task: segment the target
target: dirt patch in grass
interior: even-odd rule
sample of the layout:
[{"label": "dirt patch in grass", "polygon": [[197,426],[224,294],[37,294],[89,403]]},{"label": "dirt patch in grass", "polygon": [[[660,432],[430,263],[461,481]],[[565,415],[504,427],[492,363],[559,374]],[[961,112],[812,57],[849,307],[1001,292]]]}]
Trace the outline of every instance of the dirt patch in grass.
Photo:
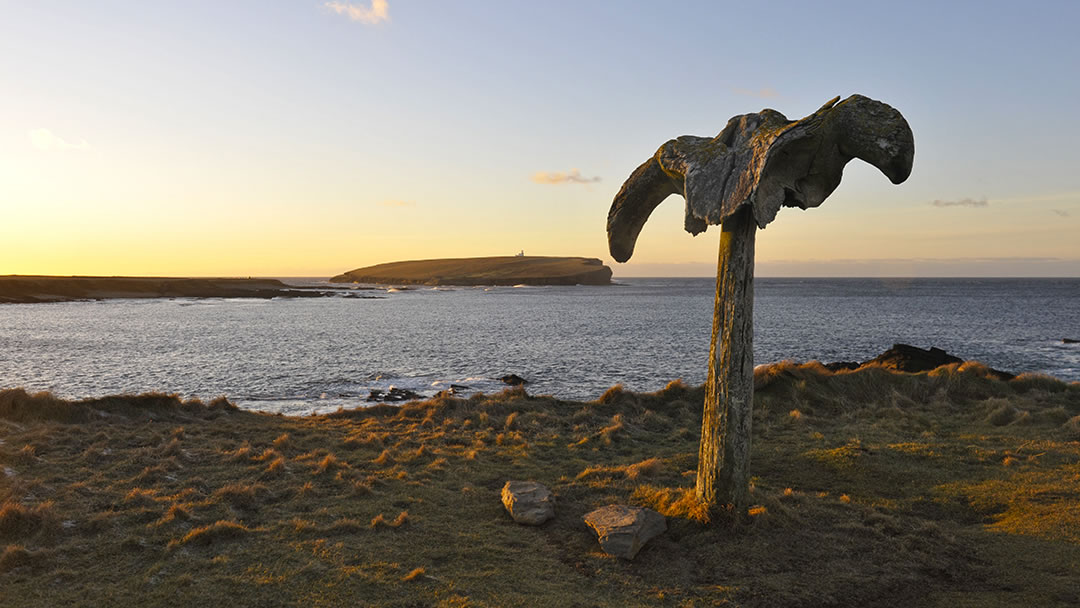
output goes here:
[{"label": "dirt patch in grass", "polygon": [[[296,418],[237,411],[224,401],[206,405],[165,395],[118,397],[73,402],[17,391],[0,391],[0,584],[5,600],[19,606],[96,606],[124,600],[151,607],[229,600],[238,605],[504,606],[544,604],[574,606],[958,606],[1075,605],[1080,597],[1080,388],[1042,376],[1022,376],[1005,383],[975,364],[960,364],[917,375],[872,368],[833,374],[817,364],[782,363],[757,369],[754,422],[752,509],[745,517],[704,511],[693,493],[703,390],[677,381],[653,394],[634,394],[617,387],[587,404],[532,396],[519,387],[496,395],[434,400]],[[603,554],[581,517],[594,508],[614,503],[648,506],[668,517],[668,529],[628,563]],[[515,525],[501,505],[498,492],[508,479],[540,480],[558,496],[557,517],[540,527]]]}]

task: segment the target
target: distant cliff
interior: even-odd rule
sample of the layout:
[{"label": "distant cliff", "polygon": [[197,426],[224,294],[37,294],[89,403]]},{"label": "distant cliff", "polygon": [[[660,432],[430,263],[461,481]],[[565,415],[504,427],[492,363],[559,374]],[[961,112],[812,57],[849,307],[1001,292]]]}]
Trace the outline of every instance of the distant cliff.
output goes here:
[{"label": "distant cliff", "polygon": [[576,284],[593,285],[608,285],[613,272],[598,259],[592,258],[569,257],[506,256],[494,257],[426,260],[387,263],[353,270],[331,278],[331,282],[340,283],[451,285],[471,286],[476,285],[572,285]]}]

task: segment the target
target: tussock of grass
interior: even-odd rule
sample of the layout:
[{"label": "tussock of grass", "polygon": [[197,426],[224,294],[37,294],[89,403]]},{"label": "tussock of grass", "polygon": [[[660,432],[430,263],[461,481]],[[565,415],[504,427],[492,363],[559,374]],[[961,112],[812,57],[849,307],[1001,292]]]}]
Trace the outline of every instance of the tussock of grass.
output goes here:
[{"label": "tussock of grass", "polygon": [[[251,457],[250,459],[255,462],[271,462],[282,457],[281,453],[274,449],[268,448],[263,450],[260,454]],[[304,459],[303,457],[299,457],[298,460]]]},{"label": "tussock of grass", "polygon": [[1068,438],[1072,440],[1080,440],[1080,416],[1074,416],[1062,424],[1062,428],[1065,432]]},{"label": "tussock of grass", "polygon": [[20,545],[6,545],[2,553],[0,553],[0,573],[8,572],[14,569],[31,565],[34,561],[34,555],[24,547]]},{"label": "tussock of grass", "polygon": [[605,391],[597,400],[598,403],[607,404],[611,404],[621,400],[632,396],[633,395],[625,390],[622,384],[616,384]]},{"label": "tussock of grass", "polygon": [[284,457],[277,457],[267,465],[266,472],[275,474],[279,474],[285,471],[287,467]]},{"label": "tussock of grass", "polygon": [[[1014,422],[1021,413],[1010,403],[1006,400],[1002,399],[993,399],[988,401],[988,405],[996,405],[986,418],[987,422],[995,426],[1003,426]],[[995,401],[999,403],[991,404],[990,401]]]},{"label": "tussock of grass", "polygon": [[11,459],[12,462],[18,464],[32,464],[36,459],[36,447],[29,444],[27,444],[17,451]]},{"label": "tussock of grass", "polygon": [[329,472],[333,472],[342,468],[346,468],[348,464],[340,460],[333,454],[328,454],[322,458],[315,467],[315,473],[320,475]]},{"label": "tussock of grass", "polygon": [[631,480],[635,480],[643,476],[654,476],[661,472],[663,468],[663,463],[660,459],[653,457],[628,466],[626,468],[626,477]]},{"label": "tussock of grass", "polygon": [[1053,377],[1043,374],[1027,372],[1019,375],[1009,382],[1010,387],[1019,393],[1025,393],[1031,391],[1041,391],[1049,393],[1059,393],[1064,392],[1070,389],[1069,385]]},{"label": "tussock of grass", "polygon": [[50,501],[41,502],[33,506],[29,506],[8,500],[0,508],[0,540],[18,540],[33,537],[48,537],[54,534],[59,526],[54,510],[54,503]]},{"label": "tussock of grass", "polygon": [[338,534],[355,534],[361,532],[366,528],[361,521],[351,518],[341,518],[334,521],[327,529],[326,533],[331,535]]},{"label": "tussock of grass", "polygon": [[241,538],[252,532],[252,530],[234,521],[226,521],[222,520],[206,526],[195,528],[179,539],[169,543],[169,548],[188,545],[205,547],[217,543]]},{"label": "tussock of grass", "polygon": [[659,487],[651,485],[638,485],[633,491],[630,497],[631,501],[642,506],[649,507],[667,517],[684,519],[703,524],[709,523],[711,515],[706,507],[699,501],[692,488],[681,488]]},{"label": "tussock of grass", "polygon": [[161,499],[157,496],[157,491],[153,489],[132,488],[124,498],[124,502],[137,506],[152,506]]},{"label": "tussock of grass", "polygon": [[158,520],[157,525],[162,525],[174,522],[186,522],[190,520],[192,516],[186,507],[180,504],[172,504],[160,520]]},{"label": "tussock of grass", "polygon": [[394,519],[390,520],[386,519],[384,515],[380,513],[372,519],[369,526],[371,529],[375,529],[383,527],[394,528],[398,528],[409,522],[409,515],[407,511],[401,511]]},{"label": "tussock of grass", "polygon": [[152,393],[114,396],[76,401],[60,399],[47,392],[29,394],[21,388],[0,390],[0,418],[18,422],[41,421],[50,421],[69,424],[89,422],[111,416],[160,420],[182,420],[192,418],[211,419],[221,414],[237,412],[237,408],[226,399],[219,398],[206,405],[198,400],[184,401],[174,394]]},{"label": "tussock of grass", "polygon": [[227,503],[233,507],[239,509],[249,510],[257,508],[269,493],[268,487],[260,483],[251,484],[241,483],[234,483],[222,487],[214,492],[213,497]]},{"label": "tussock of grass", "polygon": [[252,459],[252,447],[246,441],[243,445],[233,450],[229,450],[224,452],[225,455],[232,460],[238,462],[244,462]]}]

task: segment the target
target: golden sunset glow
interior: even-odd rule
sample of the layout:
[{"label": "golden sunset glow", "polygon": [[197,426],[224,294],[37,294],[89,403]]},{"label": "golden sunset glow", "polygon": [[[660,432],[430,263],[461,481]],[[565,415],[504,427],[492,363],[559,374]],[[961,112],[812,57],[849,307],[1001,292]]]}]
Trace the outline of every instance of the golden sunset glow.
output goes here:
[{"label": "golden sunset glow", "polygon": [[[681,81],[723,57],[723,76],[706,69],[693,89],[626,89],[630,75],[656,70],[659,59],[628,35],[605,39],[616,51],[588,60],[595,38],[575,30],[543,60],[532,27],[557,18],[529,9],[487,11],[507,38],[487,36],[480,16],[378,2],[331,2],[256,14],[237,7],[149,7],[123,15],[74,7],[56,20],[44,6],[14,8],[0,28],[9,52],[0,61],[0,202],[4,219],[0,244],[0,273],[326,276],[364,265],[403,259],[514,254],[608,256],[604,230],[607,208],[627,173],[666,138],[681,133],[715,135],[730,115],[772,107],[791,117],[801,117],[834,95],[861,92],[893,102],[909,118],[917,142],[914,174],[901,188],[892,188],[872,168],[853,162],[840,189],[819,209],[792,212],[760,235],[757,258],[760,275],[1022,274],[1060,276],[1080,275],[1080,250],[1076,245],[1080,196],[1068,176],[1075,158],[1069,124],[1035,121],[1013,128],[1028,99],[1011,88],[988,95],[951,78],[995,80],[995,59],[1011,64],[1011,52],[967,39],[956,46],[982,45],[985,58],[970,65],[943,49],[913,48],[903,57],[802,45],[797,55],[821,65],[849,65],[849,70],[817,70],[813,81],[788,49],[725,38],[696,42],[670,78]],[[693,238],[682,231],[682,199],[674,195],[655,212],[630,263],[613,266],[617,275],[712,275],[717,231]],[[1032,36],[1025,78],[1052,73],[1061,54],[1034,50],[1054,37]],[[1075,99],[1074,82],[1058,78],[1042,87],[1044,100]],[[979,144],[983,125],[997,125],[1010,146]],[[224,23],[250,22],[255,30],[240,46]],[[734,60],[727,46],[755,49],[753,68]],[[816,26],[828,33],[859,18],[836,15]],[[582,21],[598,23],[612,18],[596,7],[583,9]],[[646,18],[629,10],[616,20],[631,31]],[[672,40],[682,40],[683,25],[656,28]],[[702,27],[725,14],[716,6],[699,18]],[[158,41],[150,46],[126,41],[135,31]],[[908,28],[931,27],[913,18]]]}]

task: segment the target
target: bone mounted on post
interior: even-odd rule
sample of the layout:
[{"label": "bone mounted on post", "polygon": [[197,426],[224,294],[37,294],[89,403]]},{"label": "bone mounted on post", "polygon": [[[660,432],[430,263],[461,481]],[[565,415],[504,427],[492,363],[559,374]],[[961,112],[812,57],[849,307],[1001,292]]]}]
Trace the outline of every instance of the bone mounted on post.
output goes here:
[{"label": "bone mounted on post", "polygon": [[716,137],[681,136],[665,143],[626,180],[609,210],[607,230],[611,255],[621,263],[631,258],[638,235],[653,210],[671,194],[681,194],[686,200],[686,230],[696,235],[708,225],[717,225],[744,205],[752,206],[755,223],[762,228],[773,221],[781,206],[808,208],[819,206],[839,185],[845,164],[857,157],[879,168],[894,184],[904,181],[910,173],[914,155],[914,137],[904,117],[891,106],[857,94],[842,101],[831,100],[811,115],[797,121],[789,121],[780,113],[770,109],[733,117]]}]

